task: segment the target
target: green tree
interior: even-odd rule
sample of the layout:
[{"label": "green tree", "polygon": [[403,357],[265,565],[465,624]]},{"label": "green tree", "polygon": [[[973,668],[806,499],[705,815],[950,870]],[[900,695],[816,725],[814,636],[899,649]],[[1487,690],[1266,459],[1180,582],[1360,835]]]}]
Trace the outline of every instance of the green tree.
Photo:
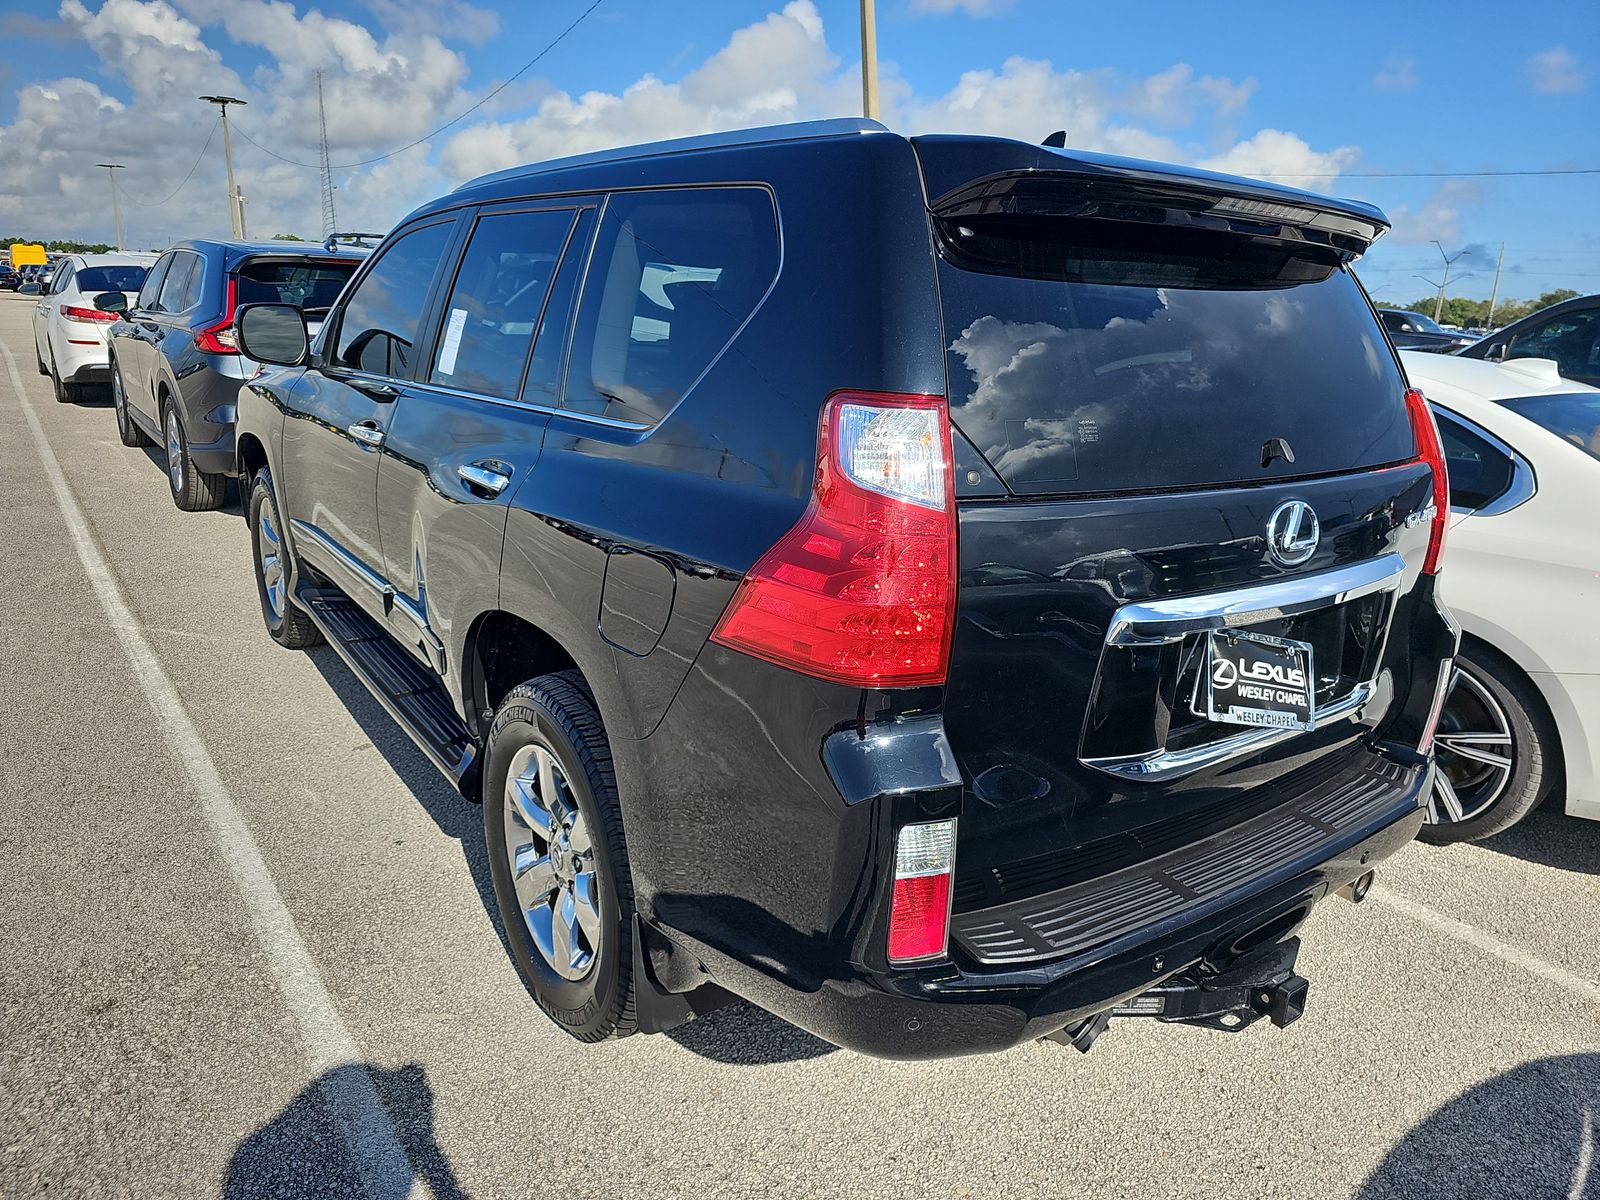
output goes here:
[{"label": "green tree", "polygon": [[278,233],[272,236],[271,240],[290,241],[304,241],[305,239],[296,234],[290,233]]}]

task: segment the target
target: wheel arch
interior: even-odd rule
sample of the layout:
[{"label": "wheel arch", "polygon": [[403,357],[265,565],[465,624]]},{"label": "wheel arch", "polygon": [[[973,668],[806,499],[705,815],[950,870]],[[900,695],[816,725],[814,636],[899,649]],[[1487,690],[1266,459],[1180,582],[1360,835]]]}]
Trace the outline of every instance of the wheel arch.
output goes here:
[{"label": "wheel arch", "polygon": [[256,473],[270,466],[264,444],[253,432],[241,432],[237,439],[235,454],[236,467],[241,483],[241,490],[247,490]]},{"label": "wheel arch", "polygon": [[492,609],[479,614],[473,621],[462,643],[460,677],[464,714],[476,737],[486,737],[494,710],[513,688],[537,676],[570,669],[578,672],[593,690],[593,678],[559,639],[537,623],[507,609]]},{"label": "wheel arch", "polygon": [[1551,736],[1549,763],[1552,777],[1551,794],[1565,790],[1565,753],[1561,737],[1561,728],[1549,698],[1535,675],[1524,668],[1513,656],[1481,636],[1464,629],[1460,645],[1470,656],[1487,661],[1493,666],[1521,683],[1539,706],[1539,712],[1533,715],[1542,721]]}]

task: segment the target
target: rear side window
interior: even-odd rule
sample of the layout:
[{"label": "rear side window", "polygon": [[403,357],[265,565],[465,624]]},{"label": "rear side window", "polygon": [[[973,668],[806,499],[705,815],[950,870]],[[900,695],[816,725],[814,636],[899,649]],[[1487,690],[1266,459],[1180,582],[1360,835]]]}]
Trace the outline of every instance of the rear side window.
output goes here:
[{"label": "rear side window", "polygon": [[1573,393],[1536,396],[1503,401],[1503,406],[1518,413],[1600,460],[1600,393]]},{"label": "rear side window", "polygon": [[504,399],[516,398],[536,328],[573,221],[571,208],[486,215],[477,220],[446,305],[431,378],[435,382]]},{"label": "rear side window", "polygon": [[175,255],[173,263],[161,287],[158,303],[162,311],[169,313],[177,313],[185,310],[185,296],[191,274],[199,263],[198,256],[184,251]]},{"label": "rear side window", "polygon": [[157,300],[160,290],[176,256],[173,251],[161,257],[154,266],[141,289],[138,299],[138,308],[157,312]]},{"label": "rear side window", "polygon": [[312,313],[324,313],[332,307],[346,283],[360,266],[360,260],[322,260],[305,258],[291,260],[251,259],[241,265],[236,271],[238,304],[267,303],[290,304]]},{"label": "rear side window", "polygon": [[408,232],[392,243],[359,284],[342,311],[333,360],[335,366],[382,375],[401,377],[410,374],[411,357],[434,274],[448,244],[454,223],[446,222],[424,226]]},{"label": "rear side window", "polygon": [[1466,424],[1435,407],[1434,412],[1438,424],[1446,458],[1452,507],[1473,510],[1483,508],[1504,494],[1512,486],[1514,469],[1512,459]]},{"label": "rear side window", "polygon": [[615,194],[602,214],[593,258],[580,303],[564,407],[585,413],[643,425],[654,424],[668,413],[720,353],[761,301],[777,274],[779,248],[776,218],[769,193],[759,188],[714,188]]},{"label": "rear side window", "polygon": [[[1221,232],[1054,216],[993,221],[969,217],[942,227],[941,295],[947,343],[947,375],[952,417],[1014,492],[1088,494],[1246,483],[1347,471],[1401,461],[1415,454],[1401,376],[1386,340],[1355,280],[1324,252]],[[1294,459],[1270,451],[1275,438],[1286,443]]]}]

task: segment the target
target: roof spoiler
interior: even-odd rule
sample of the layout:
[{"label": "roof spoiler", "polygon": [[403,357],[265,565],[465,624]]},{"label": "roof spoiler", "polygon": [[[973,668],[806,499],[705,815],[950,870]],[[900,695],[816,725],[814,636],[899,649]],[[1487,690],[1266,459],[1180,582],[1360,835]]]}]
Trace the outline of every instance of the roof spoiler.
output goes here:
[{"label": "roof spoiler", "polygon": [[1326,247],[1348,262],[1362,255],[1389,226],[1376,210],[1366,213],[1336,202],[1321,203],[1309,193],[1276,194],[1221,177],[1176,177],[1119,175],[1030,170],[1000,172],[969,181],[930,202],[933,214],[946,219],[995,215],[1077,217],[1150,224],[1180,225]]}]

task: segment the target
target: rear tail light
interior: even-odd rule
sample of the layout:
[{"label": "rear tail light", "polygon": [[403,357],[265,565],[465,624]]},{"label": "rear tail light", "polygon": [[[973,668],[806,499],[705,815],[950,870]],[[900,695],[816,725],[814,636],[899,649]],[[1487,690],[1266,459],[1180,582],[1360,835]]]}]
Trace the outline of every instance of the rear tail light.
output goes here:
[{"label": "rear tail light", "polygon": [[746,574],[711,638],[716,643],[819,678],[857,686],[900,687],[943,683],[946,679],[956,596],[956,534],[949,418],[943,396],[846,392],[831,397],[822,414],[814,495],[803,517]]},{"label": "rear tail light", "polygon": [[59,313],[65,320],[78,322],[95,323],[115,322],[118,318],[118,314],[101,310],[62,304],[59,308]]},{"label": "rear tail light", "polygon": [[238,354],[236,338],[232,326],[237,304],[237,279],[231,275],[227,278],[225,315],[221,320],[196,332],[195,346],[204,352],[216,354]]},{"label": "rear tail light", "polygon": [[952,819],[907,825],[898,834],[887,954],[892,964],[900,965],[942,957],[946,954],[951,898],[956,822]]},{"label": "rear tail light", "polygon": [[1438,573],[1449,520],[1450,502],[1447,468],[1441,440],[1437,425],[1423,393],[1414,387],[1406,392],[1405,399],[1418,449],[1418,461],[1428,464],[1433,476],[1432,511],[1429,542],[1423,565],[1423,574],[1434,575]]}]

